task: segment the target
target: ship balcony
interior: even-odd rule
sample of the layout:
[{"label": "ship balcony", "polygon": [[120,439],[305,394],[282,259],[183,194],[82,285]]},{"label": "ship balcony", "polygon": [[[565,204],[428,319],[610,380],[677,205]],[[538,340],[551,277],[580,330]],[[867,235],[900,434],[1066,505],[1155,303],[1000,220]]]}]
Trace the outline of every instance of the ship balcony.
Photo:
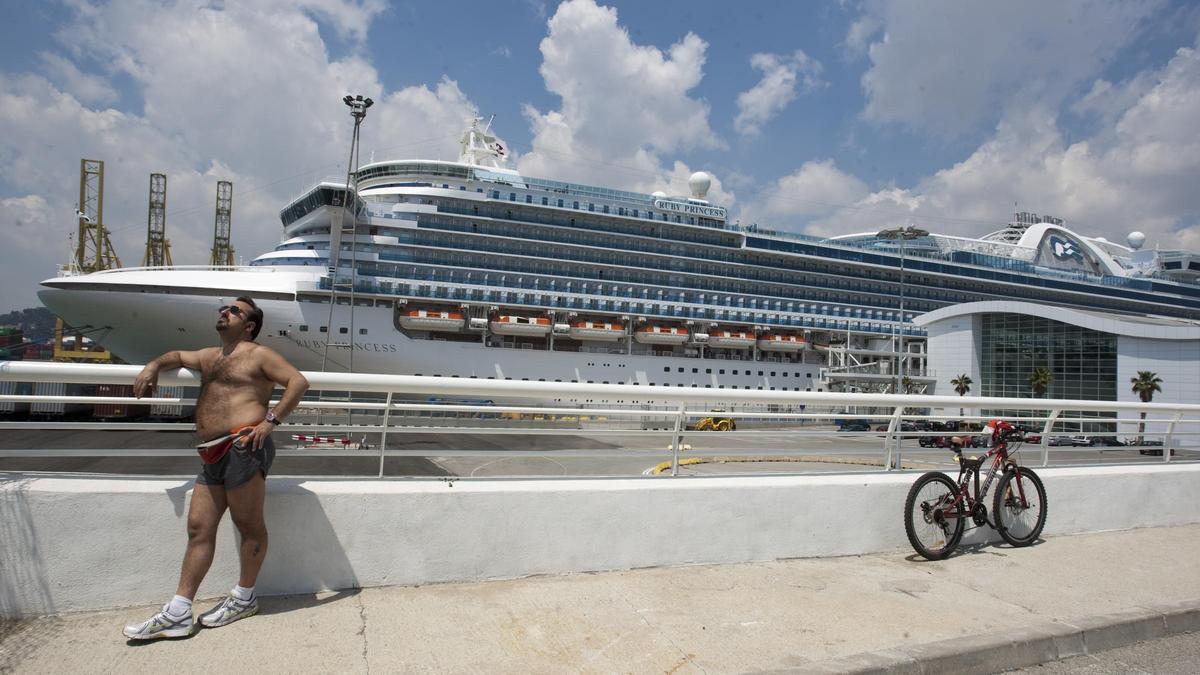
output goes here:
[{"label": "ship balcony", "polygon": [[[734,324],[755,324],[767,326],[835,332],[861,332],[887,336],[896,334],[895,326],[844,317],[831,317],[713,305],[681,304],[665,299],[646,299],[630,295],[598,296],[562,293],[551,289],[506,289],[438,283],[425,283],[420,279],[359,278],[353,287],[356,293],[363,294],[433,299],[437,300],[587,312],[620,315],[631,315]],[[907,327],[903,332],[906,337],[922,339],[926,336],[923,329]],[[319,290],[330,291],[331,285],[329,277],[323,277],[317,285]],[[339,277],[339,284],[349,284],[348,277]]]}]

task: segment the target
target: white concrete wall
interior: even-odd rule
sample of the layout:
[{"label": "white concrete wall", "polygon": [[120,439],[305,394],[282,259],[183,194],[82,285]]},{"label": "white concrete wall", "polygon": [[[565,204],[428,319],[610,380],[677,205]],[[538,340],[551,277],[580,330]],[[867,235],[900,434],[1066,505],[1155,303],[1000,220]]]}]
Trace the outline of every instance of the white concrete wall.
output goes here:
[{"label": "white concrete wall", "polygon": [[[269,479],[267,509],[271,548],[258,585],[263,594],[285,594],[354,587],[476,580],[654,566],[757,561],[785,558],[848,555],[908,548],[900,512],[908,489],[918,473],[773,477],[509,481],[357,481]],[[191,483],[179,480],[108,479],[9,475],[0,481],[0,616],[19,616],[164,602],[173,594],[185,541],[184,524]],[[1049,493],[1047,535],[1200,522],[1194,496],[1200,492],[1200,465],[1041,469]],[[217,559],[199,595],[218,596],[234,584],[237,570],[234,530],[226,519],[219,538]]]},{"label": "white concrete wall", "polygon": [[[1138,371],[1150,371],[1156,373],[1162,381],[1162,391],[1154,395],[1154,403],[1200,403],[1200,341],[1183,341],[1121,336],[1118,341],[1117,401],[1141,401],[1132,391],[1131,380],[1136,377]],[[1200,446],[1200,423],[1181,423],[1176,428],[1177,436],[1175,444],[1194,447]],[[1131,421],[1131,425],[1122,425],[1120,436],[1126,436],[1135,434],[1138,414],[1121,413],[1118,418]],[[1163,425],[1147,424],[1147,433],[1161,434],[1164,429]]]},{"label": "white concrete wall", "polygon": [[[980,368],[981,319],[979,315],[966,315],[932,323],[927,326],[928,342],[928,369],[935,374],[936,380],[933,391],[927,392],[934,395],[952,396],[957,394],[951,381],[964,373],[971,377],[973,383],[967,396],[980,396],[981,379]],[[934,414],[959,415],[959,408],[933,408]],[[965,408],[964,414],[978,414],[971,408]]]}]

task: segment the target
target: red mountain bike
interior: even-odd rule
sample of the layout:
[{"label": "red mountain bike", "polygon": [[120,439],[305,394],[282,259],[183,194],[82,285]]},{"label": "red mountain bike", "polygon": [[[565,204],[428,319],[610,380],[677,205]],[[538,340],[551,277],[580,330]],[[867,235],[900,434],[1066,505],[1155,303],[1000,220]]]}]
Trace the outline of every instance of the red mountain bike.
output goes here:
[{"label": "red mountain bike", "polygon": [[[950,555],[960,542],[968,517],[979,527],[989,524],[1010,544],[1016,547],[1026,546],[1037,540],[1044,527],[1047,510],[1047,499],[1042,481],[1032,470],[1020,466],[1010,456],[1010,443],[1020,444],[1024,433],[1007,422],[995,420],[988,424],[992,428],[991,449],[980,458],[962,458],[962,439],[955,437],[950,446],[960,467],[957,483],[943,472],[930,472],[921,476],[909,490],[904,509],[905,528],[909,541],[918,554],[930,560],[944,559]],[[993,525],[984,502],[992,482],[1000,474],[992,509]],[[991,460],[981,486],[980,470]]]}]

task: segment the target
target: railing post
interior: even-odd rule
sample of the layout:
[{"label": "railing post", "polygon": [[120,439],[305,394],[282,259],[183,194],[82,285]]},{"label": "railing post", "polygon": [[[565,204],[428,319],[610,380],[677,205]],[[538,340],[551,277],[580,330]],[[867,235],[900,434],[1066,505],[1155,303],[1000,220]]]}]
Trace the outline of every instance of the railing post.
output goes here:
[{"label": "railing post", "polygon": [[392,402],[393,392],[388,392],[386,400],[382,424],[380,447],[379,478],[383,478],[384,474],[384,464],[386,452],[386,441],[388,432],[389,420]]},{"label": "railing post", "polygon": [[887,450],[887,455],[885,463],[885,470],[889,471],[893,470],[893,446],[895,449],[895,468],[899,468],[901,459],[900,437],[894,434],[899,425],[903,410],[903,406],[898,406],[892,414],[885,439],[885,447]]},{"label": "railing post", "polygon": [[1182,416],[1182,412],[1177,412],[1168,424],[1166,432],[1164,436],[1163,445],[1163,452],[1164,462],[1169,462],[1172,451],[1172,439],[1174,430],[1176,425],[1180,420]]},{"label": "railing post", "polygon": [[681,450],[684,427],[685,413],[685,406],[681,405],[678,410],[675,423],[672,461],[671,476],[678,476],[679,458],[679,454]]},{"label": "railing post", "polygon": [[1042,432],[1042,467],[1048,467],[1048,460],[1050,439],[1049,435],[1053,427],[1054,423],[1062,411],[1060,410],[1050,410]]}]

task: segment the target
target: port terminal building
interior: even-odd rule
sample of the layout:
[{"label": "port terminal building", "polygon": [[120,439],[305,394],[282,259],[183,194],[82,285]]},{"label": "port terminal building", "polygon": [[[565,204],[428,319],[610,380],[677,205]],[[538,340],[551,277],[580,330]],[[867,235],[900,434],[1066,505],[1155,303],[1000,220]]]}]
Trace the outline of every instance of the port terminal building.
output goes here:
[{"label": "port terminal building", "polygon": [[[1130,382],[1141,371],[1151,371],[1160,377],[1162,391],[1154,393],[1154,402],[1200,402],[1200,323],[1190,320],[1103,312],[1018,301],[980,301],[947,306],[916,317],[913,322],[927,330],[929,367],[937,395],[957,394],[952,381],[964,373],[972,379],[968,396],[1032,397],[1030,376],[1037,367],[1048,368],[1054,377],[1044,395],[1056,399],[1120,401],[1140,401]],[[1074,429],[1086,433],[1128,434],[1134,425],[1105,422]],[[1178,430],[1186,433],[1179,440],[1186,445],[1200,445],[1200,437],[1186,432],[1198,432],[1194,423]],[[958,410],[933,410],[934,414],[958,414]],[[964,414],[989,414],[993,412],[967,409]]]}]

